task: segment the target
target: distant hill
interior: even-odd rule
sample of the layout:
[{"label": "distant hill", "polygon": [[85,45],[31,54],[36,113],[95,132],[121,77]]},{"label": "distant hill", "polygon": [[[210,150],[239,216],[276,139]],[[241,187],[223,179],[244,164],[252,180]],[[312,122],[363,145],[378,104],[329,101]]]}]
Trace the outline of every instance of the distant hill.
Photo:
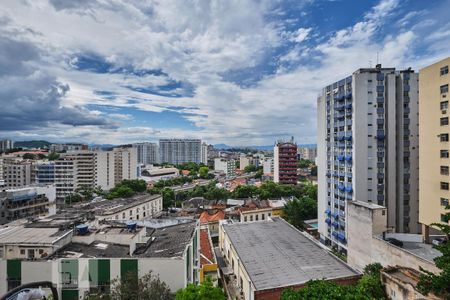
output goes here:
[{"label": "distant hill", "polygon": [[[215,149],[223,150],[238,149],[252,149],[262,151],[272,151],[274,146],[274,145],[251,146],[231,146],[224,144],[216,144],[214,145],[213,145]],[[298,147],[312,148],[318,146],[315,144],[299,144]]]},{"label": "distant hill", "polygon": [[50,148],[48,147],[52,144],[50,142],[43,140],[33,140],[29,141],[15,141],[14,143],[14,147],[17,148]]}]

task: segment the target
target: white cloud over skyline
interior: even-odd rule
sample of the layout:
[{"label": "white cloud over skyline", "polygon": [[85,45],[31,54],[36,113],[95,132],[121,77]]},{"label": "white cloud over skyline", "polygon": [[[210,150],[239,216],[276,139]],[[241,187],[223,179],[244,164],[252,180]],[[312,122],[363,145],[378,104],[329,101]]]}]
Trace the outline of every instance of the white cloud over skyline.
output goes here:
[{"label": "white cloud over skyline", "polygon": [[[316,97],[322,87],[349,75],[355,70],[375,63],[377,52],[383,65],[404,68],[411,66],[416,69],[449,55],[450,23],[441,12],[443,8],[450,8],[450,1],[437,1],[435,5],[419,10],[407,10],[407,5],[398,0],[382,0],[353,21],[352,25],[325,31],[319,23],[302,24],[303,15],[314,14],[315,1],[294,2],[298,12],[294,22],[289,13],[291,2],[283,3],[268,1],[123,1],[119,0],[75,1],[53,0],[24,1],[6,0],[0,8],[0,55],[0,104],[6,108],[0,115],[0,137],[9,137],[18,140],[39,138],[54,141],[80,141],[90,143],[124,143],[170,137],[199,137],[211,143],[227,143],[233,145],[258,145],[271,144],[280,137],[294,136],[299,143],[315,143],[316,127]],[[158,114],[166,114],[182,120],[160,118]]]}]

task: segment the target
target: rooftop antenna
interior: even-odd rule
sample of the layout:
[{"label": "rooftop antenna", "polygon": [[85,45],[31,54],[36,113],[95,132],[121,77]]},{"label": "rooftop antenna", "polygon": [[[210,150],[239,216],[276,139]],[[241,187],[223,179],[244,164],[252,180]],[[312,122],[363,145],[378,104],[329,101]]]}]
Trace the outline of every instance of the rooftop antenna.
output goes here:
[{"label": "rooftop antenna", "polygon": [[372,66],[371,63],[372,65],[372,61],[370,60],[369,60],[369,68],[373,67]]},{"label": "rooftop antenna", "polygon": [[379,51],[377,51],[377,58],[376,63],[378,66],[379,62]]}]

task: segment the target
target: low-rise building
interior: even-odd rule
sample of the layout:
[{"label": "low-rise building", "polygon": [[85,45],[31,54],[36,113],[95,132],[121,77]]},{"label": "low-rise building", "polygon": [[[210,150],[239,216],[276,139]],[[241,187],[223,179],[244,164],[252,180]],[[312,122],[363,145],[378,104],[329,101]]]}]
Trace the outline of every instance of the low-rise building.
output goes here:
[{"label": "low-rise building", "polygon": [[4,224],[19,219],[41,217],[52,215],[56,213],[56,188],[52,185],[44,185],[42,186],[34,186],[0,191],[0,224]]},{"label": "low-rise building", "polygon": [[[141,277],[150,272],[160,278],[174,292],[190,283],[197,283],[199,279],[198,272],[199,267],[198,258],[200,240],[198,236],[197,223],[193,221],[188,223],[157,229],[137,227],[135,221],[126,225],[102,225],[90,228],[87,224],[78,225],[75,229],[62,230],[58,228],[42,228],[22,226],[12,227],[0,230],[0,244],[8,255],[0,260],[0,294],[25,283],[40,281],[51,281],[57,289],[60,299],[81,299],[88,293],[99,294],[106,294],[110,291],[111,281],[127,276],[136,276]],[[8,253],[15,253],[8,248],[12,241],[27,248],[22,258],[20,248],[14,257]],[[35,257],[27,256],[33,249]]]},{"label": "low-rise building", "polygon": [[272,208],[270,207],[264,207],[251,206],[247,207],[242,207],[237,210],[239,210],[240,218],[240,222],[251,222],[262,221],[266,220],[271,217],[272,217]]},{"label": "low-rise building", "polygon": [[214,285],[217,285],[219,275],[217,262],[214,251],[211,237],[209,233],[209,229],[206,227],[200,229],[200,260],[199,281],[202,282],[204,281],[206,277],[210,277]]},{"label": "low-rise building", "polygon": [[227,274],[229,285],[237,286],[239,290],[236,296],[246,300],[251,299],[257,300],[262,299],[279,299],[283,289],[291,287],[296,289],[304,287],[308,281],[316,279],[327,279],[342,284],[353,284],[360,278],[360,274],[333,255],[317,242],[303,233],[299,231],[282,219],[278,218],[261,222],[233,223],[225,221],[220,225],[219,238],[219,246],[222,257],[217,259],[224,259],[227,266],[222,268],[222,273]]}]

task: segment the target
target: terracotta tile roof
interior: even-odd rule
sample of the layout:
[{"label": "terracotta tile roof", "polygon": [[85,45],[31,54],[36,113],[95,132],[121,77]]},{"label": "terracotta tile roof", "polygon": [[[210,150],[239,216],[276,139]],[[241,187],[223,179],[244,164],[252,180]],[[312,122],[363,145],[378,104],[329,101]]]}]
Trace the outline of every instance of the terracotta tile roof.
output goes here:
[{"label": "terracotta tile roof", "polygon": [[213,214],[209,214],[209,212],[207,211],[202,212],[202,213],[199,218],[201,224],[205,224],[205,223],[217,221],[226,219],[225,218],[225,214],[224,212],[220,210]]},{"label": "terracotta tile roof", "polygon": [[208,231],[208,229],[201,229],[200,232],[200,264],[202,265],[213,264],[215,263],[215,259],[210,241]]}]

